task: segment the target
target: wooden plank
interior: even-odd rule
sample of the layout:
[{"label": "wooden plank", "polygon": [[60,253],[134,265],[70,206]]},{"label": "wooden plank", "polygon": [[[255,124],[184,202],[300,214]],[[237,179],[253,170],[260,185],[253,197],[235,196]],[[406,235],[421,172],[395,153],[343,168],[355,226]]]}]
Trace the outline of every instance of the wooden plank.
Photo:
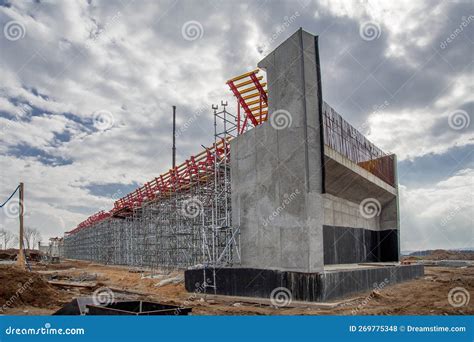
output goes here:
[{"label": "wooden plank", "polygon": [[227,81],[227,83],[230,82],[234,82],[242,79],[249,76],[254,73],[257,74],[260,70],[258,69],[256,69],[254,70],[241,75],[235,77]]}]

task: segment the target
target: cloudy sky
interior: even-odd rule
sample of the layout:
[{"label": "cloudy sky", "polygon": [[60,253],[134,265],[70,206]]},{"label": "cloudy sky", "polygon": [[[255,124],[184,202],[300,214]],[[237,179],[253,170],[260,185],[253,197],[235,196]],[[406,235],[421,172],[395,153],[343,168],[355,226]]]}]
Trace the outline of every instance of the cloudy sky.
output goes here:
[{"label": "cloudy sky", "polygon": [[[26,204],[26,225],[41,230],[44,241],[51,236],[61,235],[100,208],[111,209],[114,200],[170,168],[171,128],[171,105],[178,106],[178,127],[185,127],[178,139],[178,163],[214,140],[211,105],[227,99],[231,111],[235,110],[234,101],[224,82],[231,77],[253,69],[263,57],[300,27],[319,36],[324,100],[380,147],[398,155],[401,202],[402,250],[474,247],[473,219],[474,215],[473,111],[474,107],[474,4],[471,0],[449,1],[308,1],[150,1],[0,1],[0,201],[5,200],[21,180],[25,182]],[[11,207],[0,212],[0,228],[16,231],[18,224]]]}]

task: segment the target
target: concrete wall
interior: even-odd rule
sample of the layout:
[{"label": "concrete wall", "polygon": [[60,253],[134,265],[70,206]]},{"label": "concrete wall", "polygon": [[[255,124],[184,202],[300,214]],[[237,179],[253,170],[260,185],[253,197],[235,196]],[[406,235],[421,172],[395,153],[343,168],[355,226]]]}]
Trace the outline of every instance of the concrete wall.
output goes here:
[{"label": "concrete wall", "polygon": [[397,189],[391,186],[358,165],[327,146],[325,146],[325,171],[324,218],[323,234],[324,242],[324,264],[333,264],[366,262],[399,261],[399,243]]},{"label": "concrete wall", "polygon": [[323,195],[324,201],[324,225],[328,226],[351,227],[363,228],[377,231],[380,230],[380,224],[378,216],[370,217],[364,217],[361,213],[359,203],[355,203],[339,197],[327,193]]},{"label": "concrete wall", "polygon": [[[241,246],[242,266],[256,268],[288,270],[303,272],[317,272],[323,270],[323,247],[322,230],[323,216],[321,147],[319,130],[321,106],[317,68],[317,37],[303,31],[299,30],[258,64],[267,71],[270,120],[231,141],[231,161],[233,224],[239,225],[241,230]],[[273,115],[280,115],[282,110],[290,115],[291,125],[277,130],[271,123]]]},{"label": "concrete wall", "polygon": [[[322,146],[320,131],[322,116],[322,108],[317,37],[300,29],[257,65],[267,71],[270,120],[231,141],[232,222],[240,227],[241,237],[241,266],[248,268],[303,272],[322,272],[325,264],[394,260],[398,258],[397,190],[369,172],[332,149]],[[360,214],[360,202],[367,198],[374,198],[381,203],[381,211],[376,217],[368,218]],[[279,114],[291,125],[278,126]]]}]

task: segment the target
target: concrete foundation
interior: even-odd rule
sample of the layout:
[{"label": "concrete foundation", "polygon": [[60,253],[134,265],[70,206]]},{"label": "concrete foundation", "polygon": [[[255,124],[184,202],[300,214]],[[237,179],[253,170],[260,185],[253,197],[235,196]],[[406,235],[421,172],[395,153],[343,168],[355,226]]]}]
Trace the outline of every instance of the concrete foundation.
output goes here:
[{"label": "concrete foundation", "polygon": [[[334,268],[329,267],[322,273],[307,273],[245,268],[224,268],[216,270],[216,289],[202,286],[203,280],[203,269],[187,270],[185,274],[185,286],[187,291],[192,292],[199,290],[202,294],[204,288],[204,293],[218,294],[222,295],[271,298],[273,290],[284,287],[293,300],[316,302],[333,300],[350,296],[357,292],[365,291],[380,288],[400,282],[423,276],[425,268],[421,265],[382,265],[340,265]],[[208,285],[214,285],[209,277],[207,281]],[[212,274],[212,270],[208,270],[207,274]]]}]

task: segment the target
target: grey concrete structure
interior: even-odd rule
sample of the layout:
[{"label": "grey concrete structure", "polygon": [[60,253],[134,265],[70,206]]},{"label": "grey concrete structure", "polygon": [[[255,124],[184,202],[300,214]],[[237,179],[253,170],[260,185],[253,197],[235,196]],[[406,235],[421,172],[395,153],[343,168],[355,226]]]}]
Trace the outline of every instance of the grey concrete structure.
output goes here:
[{"label": "grey concrete structure", "polygon": [[[323,218],[321,138],[320,133],[321,103],[317,62],[317,38],[300,30],[259,63],[259,67],[265,69],[267,73],[269,100],[269,113],[278,116],[234,139],[231,143],[231,165],[233,221],[241,230],[241,258],[243,267],[274,269],[304,272],[319,272],[323,270]],[[280,120],[290,120],[291,124],[281,129],[276,129]]]},{"label": "grey concrete structure", "polygon": [[[324,264],[338,264],[362,262],[399,261],[398,192],[397,188],[385,182],[339,153],[325,145],[325,173],[326,177],[324,199],[324,223],[323,227],[324,237]],[[364,209],[364,201],[368,203]],[[374,212],[364,212],[370,210]]]},{"label": "grey concrete structure", "polygon": [[[269,120],[231,140],[231,169],[232,223],[240,228],[241,263],[234,268],[220,269],[213,285],[215,292],[224,294],[268,297],[276,287],[285,286],[298,298],[304,300],[328,300],[371,288],[374,283],[402,281],[423,275],[423,267],[399,265],[398,189],[396,175],[396,156],[386,154],[371,143],[322,100],[318,38],[300,29],[257,65],[267,72]],[[188,270],[186,285],[190,292],[200,270]],[[359,279],[356,284],[351,279]]]},{"label": "grey concrete structure", "polygon": [[[398,206],[396,181],[391,185],[363,166],[371,159],[359,163],[326,144],[323,138],[323,119],[335,111],[322,101],[318,49],[318,38],[300,29],[260,62],[258,66],[267,72],[270,120],[236,138],[231,143],[231,161],[233,223],[240,227],[241,237],[241,267],[313,273],[324,271],[324,265],[364,262],[398,261]],[[368,199],[369,207],[362,207]]]},{"label": "grey concrete structure", "polygon": [[[388,264],[378,267],[363,265],[355,267],[347,267],[331,268],[321,273],[305,273],[274,270],[239,268],[224,268],[216,272],[216,289],[213,293],[225,295],[270,298],[274,298],[276,290],[284,291],[292,300],[307,301],[326,301],[346,297],[355,293],[369,289],[379,289],[404,281],[423,276],[425,268],[421,265],[399,265]],[[188,292],[193,292],[202,288],[202,270],[193,269],[185,271],[185,286]]]}]

